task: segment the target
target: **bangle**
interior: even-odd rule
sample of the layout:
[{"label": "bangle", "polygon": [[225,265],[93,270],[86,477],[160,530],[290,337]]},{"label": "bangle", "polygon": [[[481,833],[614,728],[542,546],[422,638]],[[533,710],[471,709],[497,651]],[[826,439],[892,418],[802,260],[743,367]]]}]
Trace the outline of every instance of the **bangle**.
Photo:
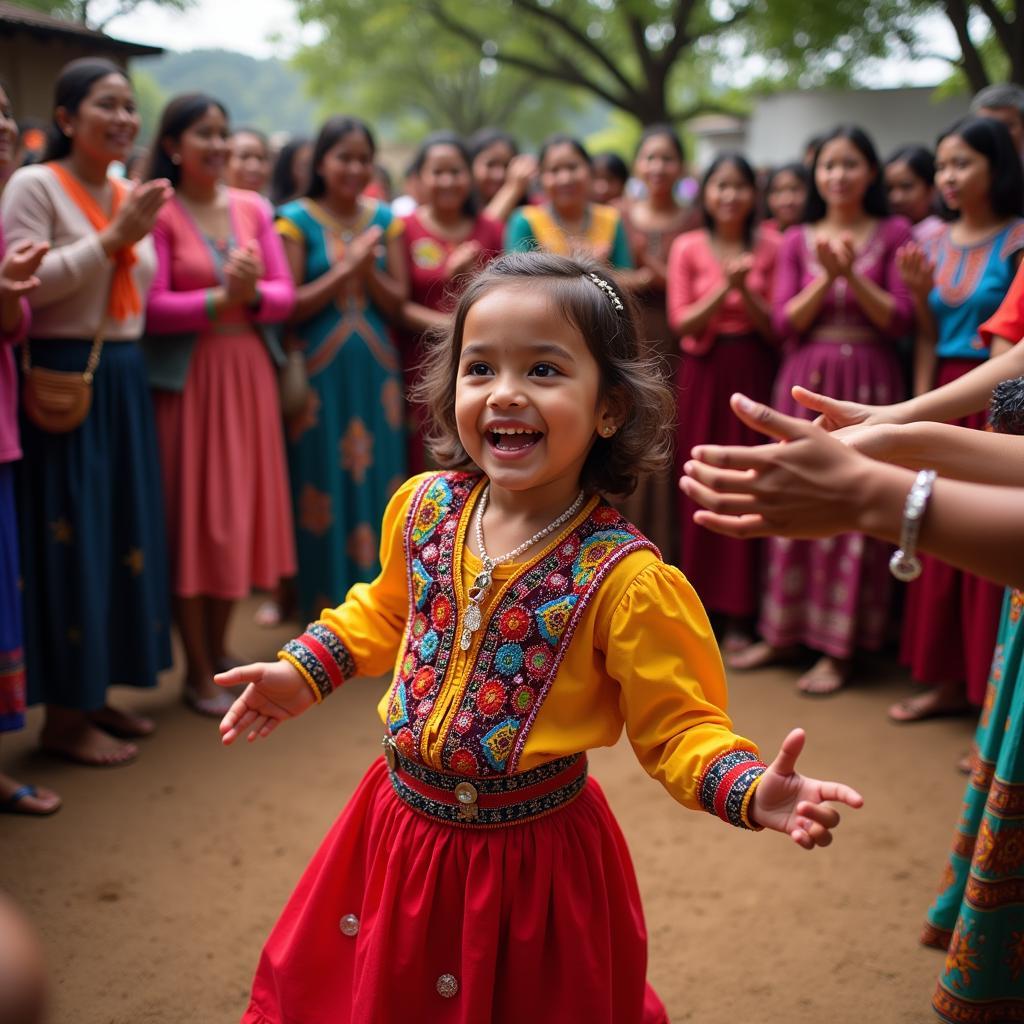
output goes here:
[{"label": "bangle", "polygon": [[208,319],[211,323],[217,320],[217,313],[216,302],[213,289],[207,289],[204,294],[204,303],[205,311]]},{"label": "bangle", "polygon": [[905,503],[901,528],[899,549],[892,555],[889,564],[890,572],[898,581],[909,582],[920,576],[923,567],[916,553],[916,549],[921,523],[927,508],[936,476],[936,470],[920,470],[909,492]]}]

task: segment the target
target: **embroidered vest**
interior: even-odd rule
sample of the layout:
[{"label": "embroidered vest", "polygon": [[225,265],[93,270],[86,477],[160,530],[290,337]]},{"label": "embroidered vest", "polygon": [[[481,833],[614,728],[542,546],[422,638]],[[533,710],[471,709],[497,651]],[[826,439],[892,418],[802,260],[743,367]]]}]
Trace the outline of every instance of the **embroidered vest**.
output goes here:
[{"label": "embroidered vest", "polygon": [[[602,502],[548,555],[501,586],[484,613],[473,665],[459,705],[449,710],[442,738],[441,767],[456,774],[484,777],[516,772],[530,730],[554,680],[582,614],[608,572],[622,558],[633,551],[658,549],[612,507]],[[458,647],[461,581],[454,579],[459,522],[480,479],[479,474],[443,473],[426,480],[412,500],[403,540],[409,580],[409,614],[401,656],[388,701],[387,728],[404,756],[420,762],[420,739]]]}]

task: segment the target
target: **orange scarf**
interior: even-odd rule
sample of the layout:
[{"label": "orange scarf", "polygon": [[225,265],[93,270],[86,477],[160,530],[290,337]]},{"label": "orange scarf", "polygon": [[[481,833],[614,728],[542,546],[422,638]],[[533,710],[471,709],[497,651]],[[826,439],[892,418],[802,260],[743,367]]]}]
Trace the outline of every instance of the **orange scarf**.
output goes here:
[{"label": "orange scarf", "polygon": [[[142,303],[132,275],[132,269],[137,260],[133,245],[119,249],[112,257],[114,269],[107,309],[107,313],[118,322],[142,313]],[[95,199],[75,176],[56,162],[46,163],[68,196],[79,208],[97,232],[106,227],[116,215],[128,189],[120,181],[109,179],[113,190],[111,212],[109,218]]]}]

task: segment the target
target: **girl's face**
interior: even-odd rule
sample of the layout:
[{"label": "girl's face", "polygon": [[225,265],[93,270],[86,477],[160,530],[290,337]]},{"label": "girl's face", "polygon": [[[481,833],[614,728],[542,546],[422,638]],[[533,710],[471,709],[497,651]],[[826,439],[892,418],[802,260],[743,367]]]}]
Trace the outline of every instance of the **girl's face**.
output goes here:
[{"label": "girl's face", "polygon": [[990,205],[992,176],[989,161],[984,155],[971,147],[958,135],[946,136],[939,144],[936,153],[936,183],[945,204],[951,210],[959,212],[981,208]]},{"label": "girl's face", "polygon": [[55,114],[62,131],[69,135],[74,151],[96,162],[106,164],[116,160],[124,163],[130,155],[140,124],[132,87],[123,75],[112,73],[95,81],[73,115],[60,107]]},{"label": "girl's face", "polygon": [[889,205],[892,212],[906,217],[915,224],[926,218],[931,212],[934,187],[920,178],[905,161],[897,160],[887,165],[885,169],[885,183]]},{"label": "girl's face", "polygon": [[360,131],[352,131],[339,139],[325,154],[316,169],[323,179],[326,196],[345,202],[355,202],[366,187],[372,177],[374,152],[367,137]]},{"label": "girl's face", "polygon": [[807,189],[803,182],[791,172],[785,171],[775,175],[767,194],[767,203],[770,214],[781,231],[801,221],[806,203]]},{"label": "girl's face", "polygon": [[683,165],[678,153],[670,139],[663,135],[654,135],[646,140],[640,148],[635,159],[634,172],[646,187],[650,196],[655,197],[670,196],[683,171]]},{"label": "girl's face", "polygon": [[474,303],[466,316],[455,396],[455,414],[459,437],[468,455],[496,486],[516,492],[576,490],[585,460],[601,426],[612,422],[608,403],[601,395],[600,370],[582,335],[560,312],[545,289],[530,281],[494,288]]},{"label": "girl's face", "polygon": [[432,145],[428,151],[422,165],[419,176],[423,192],[423,201],[443,215],[455,216],[461,213],[470,193],[472,185],[470,169],[458,148],[451,145]]},{"label": "girl's face", "polygon": [[820,150],[815,171],[815,184],[824,202],[827,207],[863,207],[864,198],[877,173],[857,147],[849,139],[837,138],[825,143]]},{"label": "girl's face", "polygon": [[716,169],[705,183],[703,201],[707,212],[716,225],[734,225],[744,223],[754,209],[755,191],[753,186],[733,163],[726,162]]},{"label": "girl's face", "polygon": [[211,105],[202,115],[182,132],[176,147],[171,146],[171,155],[179,158],[182,180],[201,185],[215,184],[221,180],[225,171],[229,155],[228,128],[227,118],[219,107]]},{"label": "girl's face", "polygon": [[472,165],[473,180],[480,196],[485,204],[490,201],[505,183],[508,165],[514,156],[512,149],[506,142],[499,140],[477,154]]},{"label": "girl's face", "polygon": [[591,188],[591,170],[589,164],[573,146],[567,143],[560,143],[550,147],[546,152],[540,171],[541,185],[557,212],[563,209],[575,211],[585,206],[589,199]]},{"label": "girl's face", "polygon": [[270,158],[262,139],[255,135],[240,131],[231,137],[230,144],[230,155],[227,167],[227,182],[233,187],[262,193],[270,179]]},{"label": "girl's face", "polygon": [[312,167],[313,146],[310,142],[297,148],[292,155],[291,166],[292,180],[295,184],[297,195],[304,195],[309,187]]},{"label": "girl's face", "polygon": [[4,89],[0,86],[0,182],[4,179],[11,170],[16,155],[18,134],[17,126],[9,99]]},{"label": "girl's face", "polygon": [[609,169],[600,167],[593,170],[591,181],[591,198],[594,202],[606,204],[618,199],[623,195],[626,183],[616,176]]}]

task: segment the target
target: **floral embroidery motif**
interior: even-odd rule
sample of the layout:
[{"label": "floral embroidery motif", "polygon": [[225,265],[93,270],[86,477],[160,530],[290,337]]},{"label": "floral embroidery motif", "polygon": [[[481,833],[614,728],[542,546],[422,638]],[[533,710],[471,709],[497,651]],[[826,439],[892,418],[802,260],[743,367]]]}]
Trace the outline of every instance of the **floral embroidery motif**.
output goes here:
[{"label": "floral embroidery motif", "polygon": [[[442,729],[439,765],[444,771],[473,774],[477,778],[516,771],[529,731],[557,673],[578,621],[604,576],[623,556],[640,549],[657,550],[610,506],[592,501],[589,513],[557,547],[502,584],[485,615],[485,623],[477,641],[475,660],[458,702],[438,723]],[[437,712],[437,697],[457,647],[457,634],[460,627],[454,574],[460,518],[468,514],[471,495],[480,478],[468,473],[443,473],[425,480],[412,503],[406,529],[405,548],[410,580],[410,620],[394,686],[407,685],[408,708],[387,723],[396,744],[403,733],[413,761],[421,760],[420,744],[426,722],[417,709],[426,701]],[[424,670],[431,669],[429,688]]]},{"label": "floral embroidery motif", "polygon": [[388,426],[397,431],[401,428],[404,412],[404,403],[400,386],[397,377],[388,377],[382,385],[380,401]]},{"label": "floral embroidery motif", "polygon": [[398,683],[394,688],[389,706],[387,724],[393,735],[409,722],[406,705],[406,693],[404,684]]},{"label": "floral embroidery motif", "polygon": [[953,988],[960,989],[970,986],[972,973],[980,969],[981,959],[977,938],[970,929],[965,932],[962,927],[962,922],[958,921],[949,945],[944,974],[951,979]]},{"label": "floral embroidery motif", "polygon": [[363,523],[356,526],[348,537],[346,548],[349,556],[361,569],[368,569],[373,567],[377,561],[378,545],[375,532],[369,524]]},{"label": "floral embroidery motif", "polygon": [[1006,961],[1014,981],[1018,980],[1024,972],[1024,929],[1012,933],[1008,942],[1008,955]]},{"label": "floral embroidery motif", "polygon": [[366,472],[373,463],[374,437],[360,417],[354,417],[349,423],[344,435],[338,443],[341,456],[341,467],[351,475],[356,484],[361,485],[365,482]]},{"label": "floral embroidery motif", "polygon": [[303,488],[299,496],[299,522],[300,528],[318,537],[323,536],[330,527],[333,520],[330,494],[319,490],[307,483]]}]

